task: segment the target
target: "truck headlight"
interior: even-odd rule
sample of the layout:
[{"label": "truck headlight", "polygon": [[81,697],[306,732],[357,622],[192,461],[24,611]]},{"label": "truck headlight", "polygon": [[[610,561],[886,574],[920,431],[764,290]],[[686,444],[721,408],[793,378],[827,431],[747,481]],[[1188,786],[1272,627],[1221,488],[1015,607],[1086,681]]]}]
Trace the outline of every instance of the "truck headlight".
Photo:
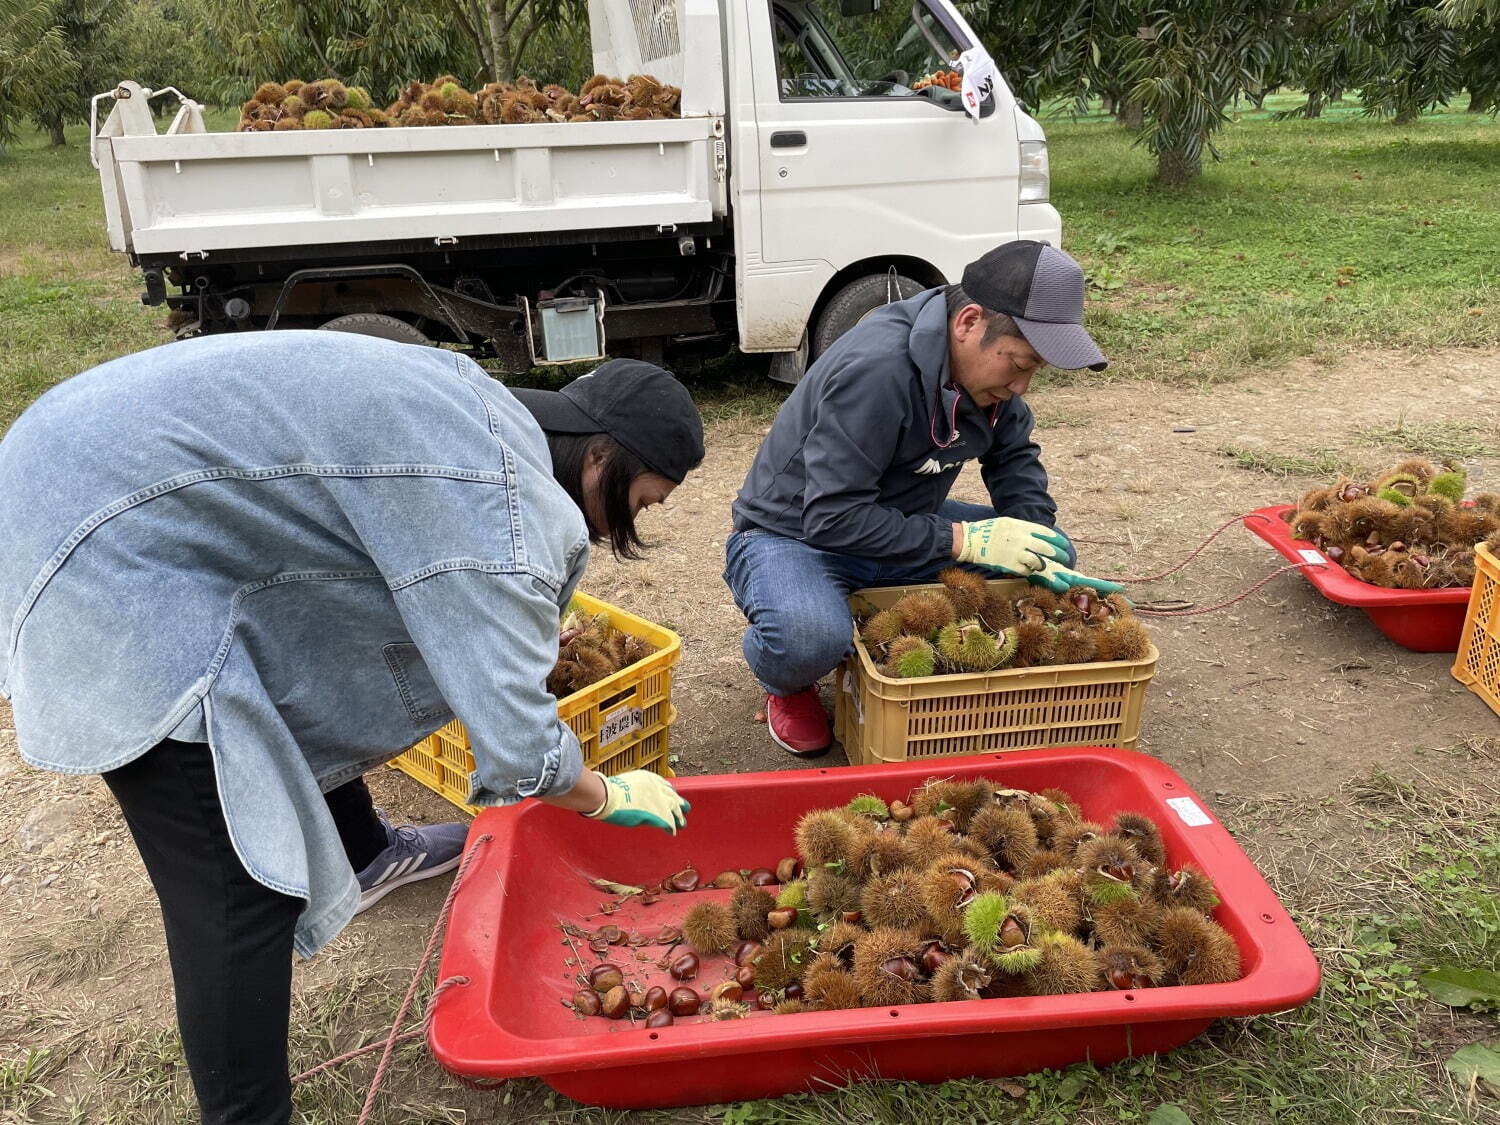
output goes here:
[{"label": "truck headlight", "polygon": [[1022,141],[1020,146],[1019,202],[1048,202],[1050,194],[1050,175],[1047,145],[1046,141]]}]

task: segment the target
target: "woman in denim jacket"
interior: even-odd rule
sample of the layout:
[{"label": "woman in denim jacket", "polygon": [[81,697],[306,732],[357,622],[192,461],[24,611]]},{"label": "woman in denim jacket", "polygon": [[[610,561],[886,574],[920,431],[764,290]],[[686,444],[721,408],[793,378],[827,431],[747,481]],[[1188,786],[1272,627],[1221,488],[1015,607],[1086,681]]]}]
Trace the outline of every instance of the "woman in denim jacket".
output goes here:
[{"label": "woman in denim jacket", "polygon": [[686,807],[666,781],[646,772],[611,780],[583,768],[579,745],[544,686],[559,649],[559,619],[584,570],[591,541],[637,557],[636,514],[666,497],[703,456],[701,420],[685,389],[662,369],[615,360],[557,392],[509,391],[456,353],[335,332],[284,332],[197,338],[121,358],[71,378],[36,401],[0,443],[0,692],[12,701],[22,757],[50,771],[101,774],[120,804],[162,905],[184,1047],[205,1122],[286,1123],[292,1114],[286,1055],[292,949],[308,957],[394,886],[453,869],[464,843],[464,825],[392,828],[374,809],[360,776],[458,715],[470,731],[476,764],[467,799],[500,806],[531,797],[617,825],[680,828]]}]

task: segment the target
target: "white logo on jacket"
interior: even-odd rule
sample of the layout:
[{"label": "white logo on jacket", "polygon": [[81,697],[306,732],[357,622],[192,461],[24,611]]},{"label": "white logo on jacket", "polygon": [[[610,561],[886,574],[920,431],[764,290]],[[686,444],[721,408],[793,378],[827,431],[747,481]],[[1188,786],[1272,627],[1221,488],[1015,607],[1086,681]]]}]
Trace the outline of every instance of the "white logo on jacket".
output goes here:
[{"label": "white logo on jacket", "polygon": [[919,475],[937,475],[962,465],[963,461],[940,463],[936,458],[930,458],[924,463],[913,471]]}]

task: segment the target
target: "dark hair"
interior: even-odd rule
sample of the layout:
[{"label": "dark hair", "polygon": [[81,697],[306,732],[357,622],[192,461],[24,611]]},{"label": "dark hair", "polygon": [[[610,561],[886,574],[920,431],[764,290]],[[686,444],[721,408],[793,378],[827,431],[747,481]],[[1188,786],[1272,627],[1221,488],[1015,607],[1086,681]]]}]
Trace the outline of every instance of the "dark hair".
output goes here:
[{"label": "dark hair", "polygon": [[640,559],[645,545],[637,530],[630,500],[631,485],[636,477],[650,470],[639,458],[605,434],[573,434],[545,432],[553,464],[553,476],[589,521],[583,488],[583,470],[592,452],[600,449],[605,455],[599,482],[608,534],[602,533],[589,524],[589,539],[594,544],[608,542],[616,558]]},{"label": "dark hair", "polygon": [[990,348],[1002,337],[1025,337],[1010,315],[988,309],[968,295],[961,285],[953,284],[945,287],[945,296],[950,326],[961,310],[971,304],[980,307],[985,328],[981,341],[981,347]]}]

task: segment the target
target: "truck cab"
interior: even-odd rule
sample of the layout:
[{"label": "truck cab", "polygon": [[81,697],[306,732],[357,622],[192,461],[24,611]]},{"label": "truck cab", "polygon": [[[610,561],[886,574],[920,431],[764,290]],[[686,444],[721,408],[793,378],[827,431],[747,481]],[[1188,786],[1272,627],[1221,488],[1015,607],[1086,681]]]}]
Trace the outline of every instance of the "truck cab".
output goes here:
[{"label": "truck cab", "polygon": [[318,326],[457,347],[504,370],[628,354],[679,366],[726,344],[773,356],[771,376],[791,382],[831,341],[879,304],[958,279],[965,264],[999,243],[1021,237],[1060,242],[1060,218],[1048,199],[1047,153],[1042,130],[1015,100],[965,19],[943,0],[589,0],[594,67],[603,74],[647,73],[682,88],[680,120],[209,134],[198,105],[187,98],[164,136],[146,107],[158,93],[128,81],[95,100],[111,109],[93,137],[112,245],[144,272],[147,304],[166,304],[178,335]]}]

